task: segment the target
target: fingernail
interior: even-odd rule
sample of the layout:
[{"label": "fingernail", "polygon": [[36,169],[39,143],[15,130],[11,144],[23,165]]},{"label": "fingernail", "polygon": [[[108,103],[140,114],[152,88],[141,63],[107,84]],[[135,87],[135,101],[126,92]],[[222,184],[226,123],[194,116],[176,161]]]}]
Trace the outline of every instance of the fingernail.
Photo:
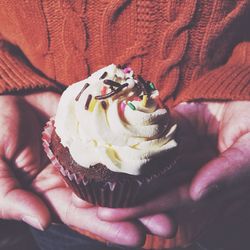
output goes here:
[{"label": "fingernail", "polygon": [[39,230],[44,231],[44,228],[43,227],[37,218],[30,216],[24,216],[22,219],[22,221],[26,223]]}]

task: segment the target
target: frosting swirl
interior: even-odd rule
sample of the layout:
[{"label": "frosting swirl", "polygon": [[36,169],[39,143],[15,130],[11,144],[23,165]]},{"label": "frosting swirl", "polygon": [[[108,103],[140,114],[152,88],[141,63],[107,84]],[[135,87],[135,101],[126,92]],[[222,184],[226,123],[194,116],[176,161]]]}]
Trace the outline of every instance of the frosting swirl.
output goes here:
[{"label": "frosting swirl", "polygon": [[112,171],[118,172],[122,172],[134,175],[139,175],[141,171],[141,167],[151,159],[155,155],[177,146],[177,142],[173,139],[176,125],[170,126],[169,121],[169,115],[167,109],[159,109],[155,100],[158,93],[153,84],[148,82],[142,83],[143,78],[136,80],[133,76],[133,71],[129,68],[121,69],[112,64],[94,73],[87,79],[74,84],[68,87],[64,92],[61,97],[55,119],[55,124],[56,132],[60,138],[63,146],[68,148],[73,159],[80,165],[88,168],[98,163],[102,163]]}]

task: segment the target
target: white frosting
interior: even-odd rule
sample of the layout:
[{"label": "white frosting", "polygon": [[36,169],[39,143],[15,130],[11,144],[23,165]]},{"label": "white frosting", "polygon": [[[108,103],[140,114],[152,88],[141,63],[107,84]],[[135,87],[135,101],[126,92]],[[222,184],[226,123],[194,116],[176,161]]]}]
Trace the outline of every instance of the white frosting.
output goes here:
[{"label": "white frosting", "polygon": [[[146,105],[142,105],[142,101],[137,97],[136,99],[134,86],[138,83],[133,77],[133,72],[126,73],[114,65],[110,65],[94,73],[87,79],[74,84],[68,87],[64,92],[60,100],[57,113],[55,119],[56,132],[60,138],[63,145],[68,148],[73,158],[78,164],[87,168],[98,163],[104,164],[111,170],[117,172],[122,172],[134,175],[140,174],[141,167],[150,160],[152,156],[177,146],[177,142],[173,139],[176,125],[169,126],[169,115],[166,109],[158,109],[155,100],[150,98]],[[100,95],[104,85],[107,87],[107,92],[111,91],[108,86],[103,83],[103,79],[100,79],[104,72],[107,72],[105,79],[113,80],[121,84],[128,83],[128,86],[112,97],[104,100],[97,100],[92,111],[91,108],[85,109],[88,96],[91,94],[93,100]],[[82,93],[76,102],[76,98],[86,83],[90,84]],[[108,106],[105,110],[100,101],[105,101]],[[128,104],[129,100],[136,109],[131,109]],[[152,96],[157,95],[157,91],[153,91]]]}]

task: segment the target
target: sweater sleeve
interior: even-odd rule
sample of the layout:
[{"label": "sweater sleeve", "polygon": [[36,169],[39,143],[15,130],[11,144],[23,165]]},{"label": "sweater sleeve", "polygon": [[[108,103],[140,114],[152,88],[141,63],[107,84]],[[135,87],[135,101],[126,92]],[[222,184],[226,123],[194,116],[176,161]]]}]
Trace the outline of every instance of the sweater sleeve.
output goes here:
[{"label": "sweater sleeve", "polygon": [[18,50],[13,46],[8,44],[4,41],[0,39],[0,94],[11,93],[26,90],[42,89],[59,90],[59,87],[52,81],[48,79],[44,76],[37,70],[30,65],[27,61],[20,56]]},{"label": "sweater sleeve", "polygon": [[227,63],[217,68],[210,71],[196,80],[192,82],[181,91],[177,96],[175,103],[177,104],[184,101],[218,101],[241,100],[250,100],[250,42],[242,42],[235,47],[230,58]]}]

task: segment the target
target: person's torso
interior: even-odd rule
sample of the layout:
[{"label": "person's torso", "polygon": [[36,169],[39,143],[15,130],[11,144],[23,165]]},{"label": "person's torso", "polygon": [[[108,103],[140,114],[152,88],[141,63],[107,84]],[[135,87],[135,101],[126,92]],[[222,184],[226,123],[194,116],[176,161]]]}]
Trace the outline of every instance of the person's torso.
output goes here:
[{"label": "person's torso", "polygon": [[104,0],[98,1],[92,0],[88,1],[78,0],[73,1],[67,0],[39,0],[21,1],[11,4],[6,0],[0,2],[0,13],[2,21],[0,25],[0,32],[5,39],[18,46],[34,67],[41,71],[48,77],[66,85],[83,79],[96,70],[111,63],[120,64],[130,64],[137,74],[141,74],[146,78],[154,82],[161,91],[161,95],[166,97],[207,71],[225,62],[238,38],[231,32],[231,28],[242,13],[247,1],[212,0],[204,1],[186,0],[182,1],[176,0]]}]

